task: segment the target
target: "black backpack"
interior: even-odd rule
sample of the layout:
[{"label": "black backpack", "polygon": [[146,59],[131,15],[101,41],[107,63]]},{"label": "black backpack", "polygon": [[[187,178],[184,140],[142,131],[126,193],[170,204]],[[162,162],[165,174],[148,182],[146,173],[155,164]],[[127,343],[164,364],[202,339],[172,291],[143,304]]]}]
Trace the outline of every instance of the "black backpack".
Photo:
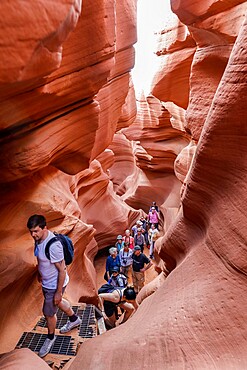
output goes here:
[{"label": "black backpack", "polygon": [[107,284],[103,284],[98,290],[98,294],[103,293],[108,293],[114,291],[114,287],[110,284],[106,283]]},{"label": "black backpack", "polygon": [[46,257],[50,260],[50,249],[49,251],[51,244],[52,244],[57,241],[60,241],[63,247],[64,257],[65,263],[66,265],[70,265],[72,263],[74,255],[74,246],[72,241],[67,235],[61,234],[54,232],[55,236],[48,241],[45,248],[45,253]]}]

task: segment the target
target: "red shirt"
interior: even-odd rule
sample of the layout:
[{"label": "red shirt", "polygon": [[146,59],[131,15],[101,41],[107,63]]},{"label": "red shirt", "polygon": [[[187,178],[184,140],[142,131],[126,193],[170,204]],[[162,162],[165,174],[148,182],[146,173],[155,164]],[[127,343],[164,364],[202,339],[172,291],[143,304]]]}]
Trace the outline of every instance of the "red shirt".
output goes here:
[{"label": "red shirt", "polygon": [[129,248],[132,249],[134,248],[134,238],[131,236],[124,236],[123,239],[124,242],[127,243],[125,242],[129,243]]}]

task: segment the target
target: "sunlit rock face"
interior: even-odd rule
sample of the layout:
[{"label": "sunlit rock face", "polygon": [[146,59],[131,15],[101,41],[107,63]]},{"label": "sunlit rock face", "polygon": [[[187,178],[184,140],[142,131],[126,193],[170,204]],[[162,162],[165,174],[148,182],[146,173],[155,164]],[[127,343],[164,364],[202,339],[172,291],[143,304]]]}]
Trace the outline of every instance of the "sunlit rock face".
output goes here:
[{"label": "sunlit rock face", "polygon": [[186,109],[189,101],[190,83],[190,70],[196,47],[195,41],[188,32],[187,27],[183,24],[174,16],[169,22],[167,32],[161,32],[158,41],[158,49],[156,53],[160,61],[160,67],[153,79],[152,84],[152,94],[164,102],[172,102],[182,108]]},{"label": "sunlit rock face", "polygon": [[12,0],[0,4],[1,14],[5,15],[1,22],[0,100],[1,158],[1,177],[0,181],[1,201],[1,226],[0,230],[1,246],[1,285],[0,289],[1,313],[0,353],[14,348],[22,332],[32,329],[37,318],[41,314],[42,300],[41,290],[36,278],[36,261],[33,255],[33,242],[26,228],[26,223],[29,216],[35,213],[46,215],[49,229],[69,234],[75,245],[75,260],[69,268],[70,282],[65,295],[72,301],[97,302],[96,274],[92,261],[99,248],[104,248],[113,243],[118,232],[120,223],[123,230],[141,214],[126,204],[115,193],[108,170],[113,164],[115,155],[108,147],[118,129],[129,126],[135,118],[136,112],[135,95],[130,73],[134,63],[134,44],[136,40],[136,1],[130,0],[122,3],[111,0],[101,1],[60,0],[27,4]]},{"label": "sunlit rock face", "polygon": [[[151,95],[147,97],[141,96],[137,102],[137,116],[135,122],[127,128],[121,131],[128,140],[128,142],[132,142],[132,150],[135,156],[135,164],[134,171],[128,173],[123,171],[122,182],[118,185],[117,192],[125,202],[135,208],[143,208],[147,212],[154,199],[161,209],[165,219],[169,208],[178,208],[180,201],[180,191],[181,183],[174,174],[174,162],[178,155],[188,144],[190,139],[184,130],[173,126],[171,120],[171,114],[165,106],[156,98]],[[109,170],[113,173],[114,167]],[[128,169],[132,167],[128,164]]]},{"label": "sunlit rock face", "polygon": [[[96,276],[93,261],[97,251],[114,243],[116,236],[133,223],[155,200],[162,210],[162,236],[156,243],[156,263],[161,273],[151,284],[146,286],[138,297],[139,309],[127,323],[83,344],[69,369],[185,369],[243,369],[247,368],[246,345],[246,184],[246,58],[246,25],[244,21],[246,1],[171,1],[172,8],[179,18],[174,17],[168,28],[160,33],[156,53],[161,65],[153,79],[151,95],[136,99],[130,72],[134,64],[134,44],[136,40],[136,0],[118,2],[111,0],[81,1],[63,0],[23,6],[13,0],[0,4],[3,17],[1,24],[0,98],[1,160],[0,254],[1,280],[0,290],[1,314],[0,352],[12,351],[22,332],[33,328],[42,306],[42,294],[37,279],[32,240],[26,229],[27,218],[34,213],[46,214],[49,229],[69,234],[75,243],[75,260],[69,268],[70,282],[65,295],[72,302],[97,302]],[[16,369],[32,367],[49,368],[28,349],[9,353],[0,360],[0,367]]]},{"label": "sunlit rock face", "polygon": [[[162,239],[157,242],[159,253],[170,273],[163,283],[161,278],[145,289],[140,298],[142,302],[136,314],[125,324],[105,334],[85,343],[80,349],[77,357],[70,368],[74,370],[79,369],[125,369],[130,367],[134,369],[179,369],[190,368],[203,370],[214,369],[245,369],[247,365],[246,345],[247,319],[246,250],[247,236],[246,232],[247,156],[246,135],[247,73],[247,24],[243,16],[246,10],[246,2],[228,1],[174,1],[171,6],[184,24],[188,24],[195,47],[187,79],[190,83],[188,106],[185,113],[184,129],[191,140],[180,152],[175,161],[175,171],[177,176],[183,183],[179,210],[171,222]],[[149,152],[149,143],[145,146],[145,131],[142,131],[142,148],[135,147],[141,172],[152,165],[152,156]],[[134,124],[122,132],[129,138],[134,138],[138,130]],[[155,85],[153,91],[162,91],[162,78],[159,85]],[[180,102],[171,101],[181,108],[186,109]],[[120,193],[119,185],[120,177],[116,177],[116,184]],[[163,102],[167,107],[175,109],[174,105]],[[168,62],[168,74],[171,79],[171,68]],[[125,356],[115,356],[123,351],[124,346]],[[171,121],[176,123],[178,115]],[[198,79],[205,75],[205,80]],[[124,140],[120,137],[113,140]],[[156,157],[155,163],[160,164]]]}]

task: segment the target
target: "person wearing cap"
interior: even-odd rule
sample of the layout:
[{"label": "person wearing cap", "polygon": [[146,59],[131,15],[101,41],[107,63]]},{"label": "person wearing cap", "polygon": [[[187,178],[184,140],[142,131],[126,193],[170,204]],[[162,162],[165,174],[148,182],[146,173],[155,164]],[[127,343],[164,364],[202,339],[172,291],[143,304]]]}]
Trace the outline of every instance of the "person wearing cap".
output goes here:
[{"label": "person wearing cap", "polygon": [[117,241],[115,245],[115,246],[117,249],[118,254],[119,252],[123,247],[124,245],[124,243],[122,235],[118,235],[117,237]]},{"label": "person wearing cap", "polygon": [[132,255],[133,260],[132,269],[132,277],[134,289],[137,294],[141,290],[144,285],[145,281],[145,271],[151,267],[152,266],[152,262],[150,260],[145,254],[141,252],[141,250],[140,246],[136,245],[134,248],[133,257]]},{"label": "person wearing cap", "polygon": [[146,245],[145,238],[142,232],[142,228],[138,228],[137,231],[137,233],[134,238],[134,245],[136,246],[140,246],[141,250],[142,253],[144,250],[144,246]]},{"label": "person wearing cap", "polygon": [[152,207],[155,207],[155,209],[158,213],[159,211],[159,207],[157,206],[155,201],[153,201],[151,207],[150,205],[149,213],[152,209]]},{"label": "person wearing cap", "polygon": [[123,274],[118,272],[120,271],[120,270],[118,266],[114,266],[112,269],[112,274],[108,282],[108,284],[110,284],[115,287],[119,287],[123,288],[127,286],[127,277]]},{"label": "person wearing cap", "polygon": [[131,230],[132,230],[132,235],[134,238],[137,233],[137,229],[141,227],[142,226],[142,222],[139,220],[137,221],[136,222],[134,226],[133,226]]},{"label": "person wearing cap", "polygon": [[150,228],[153,223],[158,230],[159,216],[159,215],[154,206],[153,207],[152,205],[151,210],[148,214],[148,220]]}]

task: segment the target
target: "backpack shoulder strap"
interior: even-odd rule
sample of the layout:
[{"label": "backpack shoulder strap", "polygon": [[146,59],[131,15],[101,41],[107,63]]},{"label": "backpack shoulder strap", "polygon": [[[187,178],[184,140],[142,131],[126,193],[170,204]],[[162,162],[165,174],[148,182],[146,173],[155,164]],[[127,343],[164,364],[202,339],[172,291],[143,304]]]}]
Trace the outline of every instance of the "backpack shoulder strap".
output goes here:
[{"label": "backpack shoulder strap", "polygon": [[58,241],[58,239],[55,235],[55,237],[51,238],[47,243],[45,247],[45,253],[46,257],[50,260],[50,247],[54,242]]}]

